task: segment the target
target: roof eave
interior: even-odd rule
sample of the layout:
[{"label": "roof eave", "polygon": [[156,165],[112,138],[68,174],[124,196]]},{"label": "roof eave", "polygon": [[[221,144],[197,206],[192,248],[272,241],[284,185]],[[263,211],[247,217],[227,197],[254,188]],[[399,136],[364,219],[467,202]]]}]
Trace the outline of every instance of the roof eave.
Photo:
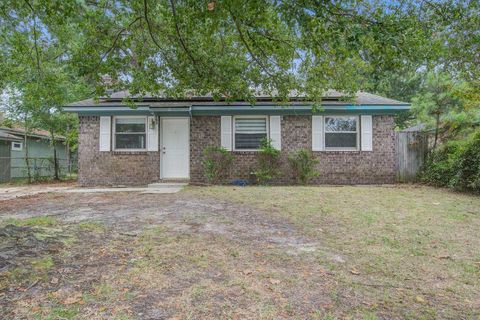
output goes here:
[{"label": "roof eave", "polygon": [[7,141],[11,142],[18,141],[23,141],[23,139],[19,137],[11,136],[6,137],[4,136],[0,136],[0,141]]},{"label": "roof eave", "polygon": [[311,115],[317,113],[367,114],[375,115],[388,114],[396,114],[410,110],[410,105],[322,105],[316,112],[312,109],[312,105],[293,105],[288,106],[274,105],[251,106],[245,105],[236,106],[228,105],[218,105],[214,106],[202,105],[180,106],[171,107],[165,106],[141,106],[134,108],[120,105],[116,106],[100,106],[64,107],[64,111],[78,113],[82,115],[146,115],[155,114],[167,116],[176,115],[191,115],[195,116],[210,115],[230,115],[253,114],[300,115]]},{"label": "roof eave", "polygon": [[[24,136],[25,134],[24,132],[18,131],[14,129],[6,128],[2,128],[3,131],[11,135],[19,135]],[[27,133],[27,137],[32,138],[46,139],[50,139],[51,138],[47,135],[44,135],[32,133]],[[57,141],[64,141],[67,139],[66,138],[62,136],[54,138]],[[11,141],[20,141],[24,140],[24,138],[23,137]]]}]

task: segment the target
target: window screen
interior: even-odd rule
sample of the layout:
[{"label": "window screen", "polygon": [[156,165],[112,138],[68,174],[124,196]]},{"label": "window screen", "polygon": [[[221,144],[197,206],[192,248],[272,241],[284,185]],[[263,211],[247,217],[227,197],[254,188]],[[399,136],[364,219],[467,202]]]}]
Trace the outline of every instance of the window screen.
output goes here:
[{"label": "window screen", "polygon": [[267,119],[263,117],[257,118],[235,118],[235,149],[259,149],[261,145],[262,140],[267,138]]},{"label": "window screen", "polygon": [[146,118],[115,118],[115,149],[146,149]]},{"label": "window screen", "polygon": [[358,132],[357,127],[357,117],[325,117],[325,147],[328,148],[351,149],[357,149],[357,136]]}]

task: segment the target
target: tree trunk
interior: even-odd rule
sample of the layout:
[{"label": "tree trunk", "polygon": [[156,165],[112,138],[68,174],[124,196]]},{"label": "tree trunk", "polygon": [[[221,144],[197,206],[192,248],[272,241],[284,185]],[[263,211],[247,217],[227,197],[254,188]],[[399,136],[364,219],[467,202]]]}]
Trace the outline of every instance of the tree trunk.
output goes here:
[{"label": "tree trunk", "polygon": [[438,137],[439,133],[440,117],[440,113],[437,113],[436,116],[436,120],[435,133],[433,149],[435,149],[437,145]]},{"label": "tree trunk", "polygon": [[27,131],[28,131],[26,122],[25,120],[24,133],[24,141],[25,157],[25,161],[27,168],[28,183],[32,183],[32,177],[31,173],[29,157],[28,148],[28,140]]},{"label": "tree trunk", "polygon": [[55,141],[55,137],[53,131],[50,131],[52,144],[53,148],[53,152],[54,170],[54,178],[55,180],[59,180],[59,170],[57,154]]},{"label": "tree trunk", "polygon": [[55,180],[59,180],[59,171],[58,160],[57,156],[56,147],[54,143],[54,169],[55,173],[54,174],[54,178]]},{"label": "tree trunk", "polygon": [[[66,146],[66,151],[67,163],[67,167],[69,178],[72,178],[70,177],[71,173],[71,159],[70,144],[68,139],[67,139],[65,144]],[[67,125],[67,131],[69,134],[70,130],[70,127],[71,126]]]}]

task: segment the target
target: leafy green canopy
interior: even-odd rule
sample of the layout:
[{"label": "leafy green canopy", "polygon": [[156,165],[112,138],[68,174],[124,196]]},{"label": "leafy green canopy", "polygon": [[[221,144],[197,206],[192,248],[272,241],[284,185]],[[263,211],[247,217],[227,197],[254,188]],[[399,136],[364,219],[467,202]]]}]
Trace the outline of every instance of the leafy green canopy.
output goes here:
[{"label": "leafy green canopy", "polygon": [[420,83],[416,94],[412,99],[412,113],[418,121],[424,124],[427,129],[435,128],[436,132],[435,142],[441,132],[442,140],[457,136],[461,134],[465,135],[469,133],[474,125],[478,125],[480,121],[480,93],[479,88],[480,82],[471,82],[455,80],[445,72],[431,72],[426,74],[424,80]]},{"label": "leafy green canopy", "polygon": [[[222,1],[174,0],[12,0],[0,3],[0,38],[1,42],[0,83],[2,87],[19,88],[29,96],[27,100],[42,101],[46,105],[53,105],[72,98],[72,92],[86,93],[79,86],[85,83],[94,87],[98,96],[103,93],[102,75],[109,75],[114,81],[116,88],[129,88],[132,93],[164,92],[172,96],[182,96],[187,89],[199,94],[210,92],[216,97],[253,99],[253,87],[269,93],[277,92],[281,99],[291,90],[305,91],[312,99],[318,99],[328,87],[352,92],[362,88],[384,88],[397,71],[412,72],[442,58],[456,61],[448,65],[460,74],[465,66],[473,76],[471,55],[478,54],[474,40],[478,36],[470,22],[478,23],[478,4],[454,1],[424,2],[420,5],[415,1],[390,2],[364,1],[322,1],[228,0]],[[469,49],[462,54],[450,50],[448,55],[441,52],[447,46]],[[457,35],[450,43],[444,40],[451,35]]]}]

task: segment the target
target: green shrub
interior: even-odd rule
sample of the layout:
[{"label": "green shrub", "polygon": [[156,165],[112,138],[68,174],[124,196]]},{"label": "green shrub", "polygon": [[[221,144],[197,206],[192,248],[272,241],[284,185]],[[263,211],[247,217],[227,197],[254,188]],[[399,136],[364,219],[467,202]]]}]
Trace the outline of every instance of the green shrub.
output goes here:
[{"label": "green shrub", "polygon": [[433,185],[453,188],[461,190],[467,190],[480,192],[480,129],[473,134],[467,139],[459,141],[451,141],[443,145],[437,149],[430,152],[424,165],[421,175],[422,181]]},{"label": "green shrub", "polygon": [[319,172],[315,168],[319,161],[312,153],[312,152],[306,149],[300,149],[294,153],[289,156],[289,162],[293,172],[293,174],[299,184],[306,184],[313,178],[319,176]]},{"label": "green shrub", "polygon": [[270,182],[280,174],[279,166],[280,162],[280,151],[274,148],[270,139],[263,139],[260,150],[257,154],[258,164],[258,169],[254,173],[257,179],[257,183],[264,185]]},{"label": "green shrub", "polygon": [[466,146],[464,150],[459,164],[458,181],[458,187],[461,189],[475,190],[474,191],[480,192],[480,130],[477,130],[471,137]]},{"label": "green shrub", "polygon": [[455,186],[457,178],[458,167],[465,144],[463,141],[452,141],[447,143],[435,150],[431,151],[427,157],[422,173],[422,179],[423,181],[436,186],[451,187]]},{"label": "green shrub", "polygon": [[233,157],[228,150],[222,147],[211,146],[204,149],[203,154],[203,162],[204,174],[208,182],[213,184],[217,184],[223,182],[227,176],[233,161]]}]

